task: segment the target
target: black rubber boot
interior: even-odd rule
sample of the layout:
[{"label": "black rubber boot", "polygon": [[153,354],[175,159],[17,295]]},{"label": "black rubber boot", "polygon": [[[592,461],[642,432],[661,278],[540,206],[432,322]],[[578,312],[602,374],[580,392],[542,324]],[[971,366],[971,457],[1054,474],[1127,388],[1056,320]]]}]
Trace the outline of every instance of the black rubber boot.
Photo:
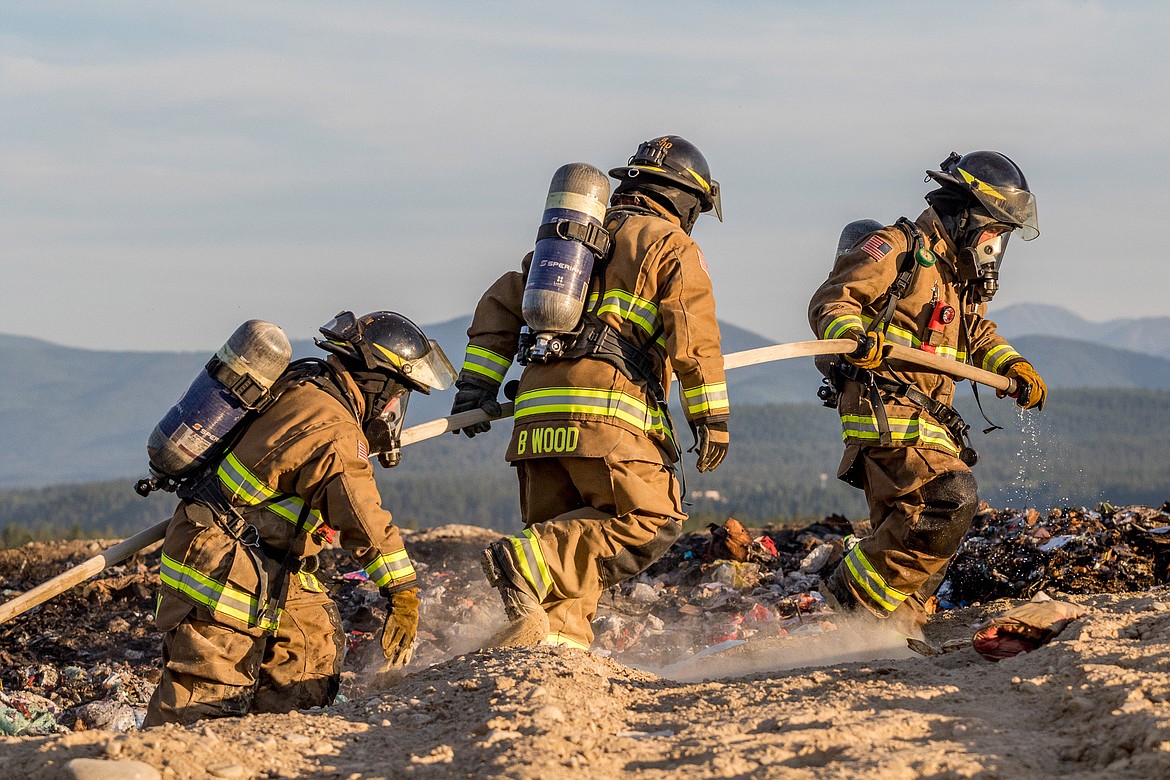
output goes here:
[{"label": "black rubber boot", "polygon": [[550,632],[547,615],[534,593],[516,583],[510,573],[513,569],[507,540],[500,540],[491,544],[484,550],[481,565],[489,584],[499,592],[509,624],[492,636],[487,643],[489,647],[511,647],[537,644],[545,640]]}]

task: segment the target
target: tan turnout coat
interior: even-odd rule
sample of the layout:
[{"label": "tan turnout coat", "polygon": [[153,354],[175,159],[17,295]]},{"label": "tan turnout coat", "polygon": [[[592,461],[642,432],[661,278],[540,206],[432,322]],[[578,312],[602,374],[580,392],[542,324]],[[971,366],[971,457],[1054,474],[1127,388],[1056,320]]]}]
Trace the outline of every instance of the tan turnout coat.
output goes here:
[{"label": "tan turnout coat", "polygon": [[[923,234],[925,246],[937,260],[931,267],[919,266],[913,284],[897,306],[885,335],[886,341],[917,349],[927,342],[935,347],[937,354],[1002,374],[1013,364],[1024,359],[996,330],[995,323],[985,318],[986,304],[962,304],[956,266],[957,250],[932,209],[928,209],[915,220]],[[905,232],[897,226],[888,226],[862,239],[855,247],[839,256],[830,274],[811,299],[808,316],[811,327],[819,338],[833,339],[868,330],[885,305],[888,290],[911,246]],[[893,438],[888,446],[921,448],[957,455],[962,445],[931,415],[906,399],[886,395],[884,405]],[[845,444],[858,447],[878,444],[879,432],[877,418],[861,383],[849,381],[838,400]],[[876,373],[880,376],[905,381],[935,400],[950,406],[954,401],[955,383],[949,376],[921,370],[897,360],[887,361]],[[957,316],[938,335],[927,329],[937,301],[953,306]]]},{"label": "tan turnout coat", "polygon": [[[613,250],[600,285],[595,275],[586,308],[593,311],[600,295],[599,316],[639,348],[654,340],[647,350],[660,376],[669,383],[672,372],[678,376],[685,415],[690,420],[726,419],[729,409],[712,284],[703,254],[672,215],[629,214],[611,208],[605,222],[613,237]],[[515,461],[533,457],[608,457],[619,447],[628,450],[628,459],[673,462],[676,458],[674,436],[646,389],[609,364],[595,359],[575,359],[528,365],[522,375],[516,401],[514,432],[507,459]],[[524,258],[521,270],[504,274],[483,294],[468,332],[469,346],[460,376],[499,386],[515,354],[523,319],[522,300],[532,253]]]}]

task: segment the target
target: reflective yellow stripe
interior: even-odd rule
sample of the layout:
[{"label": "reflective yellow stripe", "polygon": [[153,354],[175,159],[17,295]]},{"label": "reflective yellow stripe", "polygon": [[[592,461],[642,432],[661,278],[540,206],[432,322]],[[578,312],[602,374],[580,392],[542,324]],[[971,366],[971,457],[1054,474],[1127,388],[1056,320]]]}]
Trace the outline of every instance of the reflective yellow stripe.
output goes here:
[{"label": "reflective yellow stripe", "polygon": [[997,190],[991,185],[979,179],[965,170],[956,166],[956,168],[965,182],[969,185],[973,185],[975,189],[998,199],[1006,201],[1006,197]]},{"label": "reflective yellow stripe", "polygon": [[570,647],[587,651],[591,648],[586,644],[566,636],[560,633],[554,633],[547,636],[545,643],[549,645]]},{"label": "reflective yellow stripe", "polygon": [[[699,174],[691,168],[687,167],[683,169],[696,181],[705,192],[711,192],[711,185]],[[629,166],[632,168],[671,174],[682,175],[678,172],[673,170],[668,170],[662,167],[640,164]]]},{"label": "reflective yellow stripe", "polygon": [[[890,324],[885,331],[885,341],[914,349],[921,349],[922,341],[917,335],[903,328]],[[967,353],[954,347],[939,345],[936,349],[935,354],[966,363]],[[864,327],[868,329],[874,319],[869,316],[863,316]]]},{"label": "reflective yellow stripe", "polygon": [[853,314],[843,315],[832,320],[826,328],[823,338],[828,339],[834,339],[841,338],[848,331],[852,329],[859,329],[864,330],[861,317]]},{"label": "reflective yellow stripe", "polygon": [[[612,313],[644,330],[648,335],[652,335],[658,326],[658,306],[650,300],[636,296],[624,290],[614,288],[606,291],[597,314]],[[592,310],[597,300],[597,294],[593,293],[589,297],[586,307]]]},{"label": "reflective yellow stripe", "polygon": [[552,585],[552,579],[537,537],[531,529],[525,529],[520,536],[509,538],[514,550],[514,557],[521,575],[533,588],[539,601],[543,601],[547,597]]},{"label": "reflective yellow stripe", "polygon": [[512,363],[511,359],[500,355],[484,348],[469,345],[466,350],[462,369],[484,376],[497,384],[502,383],[506,374]]},{"label": "reflective yellow stripe", "polygon": [[[946,429],[925,419],[906,418],[890,416],[888,420],[889,431],[892,441],[910,444],[914,443],[938,445],[957,455],[960,450]],[[866,441],[879,441],[881,436],[877,417],[872,415],[847,415],[841,415],[843,430],[843,438],[847,443],[850,438]]]},{"label": "reflective yellow stripe", "polygon": [[982,362],[985,370],[996,372],[998,373],[1000,367],[1007,361],[1015,358],[1022,357],[1010,344],[1002,344],[988,351]]},{"label": "reflective yellow stripe", "polygon": [[160,568],[160,579],[164,585],[209,608],[213,612],[233,618],[252,626],[260,625],[264,630],[276,630],[281,612],[278,610],[274,620],[260,622],[261,609],[257,596],[233,588],[217,581],[163,553]]},{"label": "reflective yellow stripe", "polygon": [[379,554],[368,564],[364,568],[371,580],[380,588],[400,583],[417,577],[416,572],[405,549],[385,555]]},{"label": "reflective yellow stripe", "polygon": [[726,383],[720,382],[683,390],[683,394],[688,416],[693,417],[704,413],[717,414],[729,411],[729,403]]},{"label": "reflective yellow stripe", "polygon": [[[267,501],[273,501],[265,506],[271,512],[295,525],[305,504],[303,500],[296,496],[280,493],[270,488],[249,471],[233,453],[229,453],[221,462],[217,470],[217,475],[220,481],[230,492],[232,497],[254,506]],[[311,532],[317,530],[322,524],[322,516],[318,510],[311,510],[309,520],[306,524],[306,531]]]},{"label": "reflective yellow stripe", "polygon": [[515,400],[514,419],[518,422],[526,418],[543,414],[584,414],[621,420],[646,432],[655,432],[673,439],[660,411],[651,409],[640,399],[620,391],[610,391],[597,389],[563,388],[548,388],[521,393]]},{"label": "reflective yellow stripe", "polygon": [[845,559],[846,565],[855,582],[879,605],[886,610],[892,612],[909,596],[890,587],[872,565],[862,551],[859,545],[855,545],[849,552]]}]

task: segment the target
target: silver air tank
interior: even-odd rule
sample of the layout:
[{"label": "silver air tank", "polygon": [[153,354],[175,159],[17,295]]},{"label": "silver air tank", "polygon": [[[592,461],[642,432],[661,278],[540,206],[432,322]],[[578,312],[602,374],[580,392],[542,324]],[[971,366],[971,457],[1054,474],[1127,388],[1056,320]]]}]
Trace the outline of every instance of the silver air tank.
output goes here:
[{"label": "silver air tank", "polygon": [[856,247],[862,238],[883,228],[884,224],[872,219],[861,219],[848,223],[841,231],[836,252],[837,258]]},{"label": "silver air tank", "polygon": [[159,477],[175,479],[183,477],[202,465],[213,453],[213,448],[238,425],[245,415],[268,398],[268,391],[288,366],[292,355],[290,342],[280,326],[260,320],[249,320],[239,327],[200,373],[176,404],[169,410],[150,435],[147,448],[151,470]]},{"label": "silver air tank", "polygon": [[522,312],[526,323],[535,336],[534,353],[539,354],[546,350],[551,337],[571,331],[577,326],[583,312],[597,247],[588,237],[604,234],[602,226],[610,191],[609,180],[599,169],[584,163],[570,163],[559,168],[552,178],[522,301]]}]

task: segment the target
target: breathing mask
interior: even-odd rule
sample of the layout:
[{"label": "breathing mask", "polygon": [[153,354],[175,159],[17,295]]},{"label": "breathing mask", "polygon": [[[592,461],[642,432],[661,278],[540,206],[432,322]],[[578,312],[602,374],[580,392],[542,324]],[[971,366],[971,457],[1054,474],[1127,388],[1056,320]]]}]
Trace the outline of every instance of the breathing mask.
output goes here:
[{"label": "breathing mask", "polygon": [[976,303],[990,302],[998,290],[1000,269],[1011,231],[1009,226],[998,224],[992,224],[968,232],[968,240],[958,253],[957,266],[960,278],[970,286]]},{"label": "breathing mask", "polygon": [[382,467],[392,468],[401,462],[401,433],[411,390],[395,381],[387,381],[384,388],[370,403],[371,408],[363,427],[363,431],[369,443],[370,455],[377,455]]}]

